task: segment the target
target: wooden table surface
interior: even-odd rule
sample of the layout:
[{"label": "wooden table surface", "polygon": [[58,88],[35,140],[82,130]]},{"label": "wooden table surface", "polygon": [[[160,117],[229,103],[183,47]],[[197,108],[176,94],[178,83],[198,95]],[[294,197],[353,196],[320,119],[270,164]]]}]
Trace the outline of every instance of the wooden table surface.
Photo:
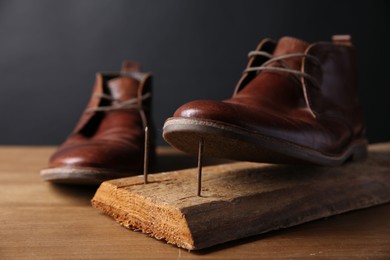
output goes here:
[{"label": "wooden table surface", "polygon": [[[188,252],[149,237],[144,234],[128,230],[90,206],[90,201],[97,187],[80,187],[53,185],[41,181],[39,174],[40,169],[45,167],[49,156],[54,151],[53,147],[10,147],[2,146],[0,152],[0,259],[127,259],[144,258],[183,259],[204,258],[211,259],[308,258],[316,257],[344,259],[353,257],[368,259],[390,259],[390,203],[367,209],[351,212],[325,219],[315,221],[303,225],[220,245],[203,251]],[[168,148],[159,148],[159,170],[163,171],[195,166],[197,159],[179,154]]]}]

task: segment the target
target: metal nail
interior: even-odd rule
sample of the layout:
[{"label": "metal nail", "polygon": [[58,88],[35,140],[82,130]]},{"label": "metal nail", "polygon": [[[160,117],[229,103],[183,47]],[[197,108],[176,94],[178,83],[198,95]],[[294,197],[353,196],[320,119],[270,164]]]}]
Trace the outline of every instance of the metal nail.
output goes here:
[{"label": "metal nail", "polygon": [[149,130],[147,125],[145,128],[145,134],[144,151],[144,173],[143,171],[144,177],[144,184],[147,184],[148,182],[148,175],[149,157]]},{"label": "metal nail", "polygon": [[202,137],[199,141],[198,159],[198,174],[197,179],[198,177],[197,190],[197,196],[201,196],[202,176],[202,167],[203,153],[203,149],[204,141]]}]

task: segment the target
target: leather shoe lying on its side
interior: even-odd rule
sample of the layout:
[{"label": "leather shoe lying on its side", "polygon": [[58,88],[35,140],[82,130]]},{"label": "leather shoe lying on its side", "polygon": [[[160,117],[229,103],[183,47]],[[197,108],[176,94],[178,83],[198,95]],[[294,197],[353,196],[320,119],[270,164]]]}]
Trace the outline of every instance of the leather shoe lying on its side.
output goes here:
[{"label": "leather shoe lying on its side", "polygon": [[367,143],[361,107],[359,103],[357,91],[357,79],[355,50],[350,41],[350,36],[334,36],[332,42],[320,42],[311,44],[291,37],[283,37],[276,43],[268,39],[262,41],[256,50],[249,53],[249,63],[237,86],[232,98],[221,101],[194,101],[181,106],[172,117],[166,120],[162,134],[167,142],[180,150],[194,154],[198,153],[198,143],[202,138],[204,142],[203,154],[209,156],[249,161],[291,164],[297,163],[323,165],[339,165],[349,160],[356,160],[366,157]]},{"label": "leather shoe lying on its side", "polygon": [[[137,64],[125,61],[121,72],[111,73],[98,73],[91,99],[87,107],[73,132],[51,157],[49,163],[49,168],[42,170],[41,175],[44,180],[59,183],[90,184],[99,184],[106,180],[139,174],[143,173],[145,126],[150,127],[151,89],[152,79],[150,73],[141,73]],[[150,156],[154,155],[154,145],[149,150]]]}]

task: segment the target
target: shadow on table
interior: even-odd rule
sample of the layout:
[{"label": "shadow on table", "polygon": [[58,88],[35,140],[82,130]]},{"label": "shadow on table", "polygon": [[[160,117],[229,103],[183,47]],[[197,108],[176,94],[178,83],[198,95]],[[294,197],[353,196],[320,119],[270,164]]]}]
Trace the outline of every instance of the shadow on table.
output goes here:
[{"label": "shadow on table", "polygon": [[91,200],[95,193],[98,187],[98,186],[77,185],[61,184],[50,184],[50,188],[52,192],[53,193],[59,196],[64,198],[73,205],[85,206],[86,205],[91,205]]}]

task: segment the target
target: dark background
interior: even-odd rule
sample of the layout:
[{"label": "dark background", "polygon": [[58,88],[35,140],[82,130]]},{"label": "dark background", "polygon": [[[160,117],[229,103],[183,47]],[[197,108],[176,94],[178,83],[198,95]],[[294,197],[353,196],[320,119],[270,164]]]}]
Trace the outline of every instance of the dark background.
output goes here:
[{"label": "dark background", "polygon": [[364,107],[370,142],[390,141],[390,50],[389,46],[390,20],[390,1],[301,1],[297,0],[247,1],[243,0],[231,1],[168,0],[160,1],[145,0],[133,1],[94,1],[4,0],[0,3],[0,144],[60,144],[70,133],[89,99],[96,72],[118,70],[123,59],[132,59],[142,62],[145,70],[153,72],[155,77],[154,94],[154,118],[159,131],[159,141],[162,145],[161,130],[163,123],[181,104],[194,99],[222,99],[230,97],[247,61],[247,52],[255,48],[258,42],[265,37],[278,38],[285,35],[295,36],[310,41],[330,40],[332,34],[351,34],[359,55],[359,93]]}]

